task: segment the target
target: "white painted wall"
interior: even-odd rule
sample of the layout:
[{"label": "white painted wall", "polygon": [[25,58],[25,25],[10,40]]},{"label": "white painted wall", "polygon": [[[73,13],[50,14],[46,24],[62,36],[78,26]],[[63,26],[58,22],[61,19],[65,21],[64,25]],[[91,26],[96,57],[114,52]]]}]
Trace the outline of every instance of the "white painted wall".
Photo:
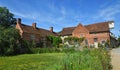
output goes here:
[{"label": "white painted wall", "polygon": [[114,22],[110,22],[109,25],[110,30],[111,29],[114,28]]}]

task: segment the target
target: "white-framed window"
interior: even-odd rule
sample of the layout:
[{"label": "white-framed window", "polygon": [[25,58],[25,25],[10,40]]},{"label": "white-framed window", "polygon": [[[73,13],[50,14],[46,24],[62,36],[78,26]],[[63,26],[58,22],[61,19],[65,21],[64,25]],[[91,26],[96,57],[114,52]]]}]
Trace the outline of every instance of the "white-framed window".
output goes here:
[{"label": "white-framed window", "polygon": [[31,34],[33,35],[30,35],[30,39],[33,40],[35,40],[35,35]]}]

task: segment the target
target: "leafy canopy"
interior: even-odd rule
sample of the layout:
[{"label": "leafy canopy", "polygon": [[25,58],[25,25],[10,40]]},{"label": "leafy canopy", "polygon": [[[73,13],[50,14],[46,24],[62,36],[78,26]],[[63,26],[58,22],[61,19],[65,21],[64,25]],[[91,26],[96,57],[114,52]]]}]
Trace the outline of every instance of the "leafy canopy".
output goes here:
[{"label": "leafy canopy", "polygon": [[15,23],[16,19],[15,20],[14,15],[11,13],[9,11],[6,7],[0,7],[0,25],[4,27],[5,28],[10,27],[10,26],[15,24],[16,22]]},{"label": "leafy canopy", "polygon": [[3,55],[7,55],[16,54],[16,52],[19,47],[18,44],[19,46],[19,42],[20,38],[19,31],[14,28],[9,28],[3,29],[3,27],[0,27],[0,54]]}]

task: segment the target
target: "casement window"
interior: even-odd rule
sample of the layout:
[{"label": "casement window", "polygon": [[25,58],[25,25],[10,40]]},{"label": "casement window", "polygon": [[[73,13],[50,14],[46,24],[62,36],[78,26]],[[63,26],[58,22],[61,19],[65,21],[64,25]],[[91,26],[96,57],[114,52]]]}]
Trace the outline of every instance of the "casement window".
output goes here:
[{"label": "casement window", "polygon": [[102,39],[101,44],[105,44],[105,40],[103,40]]},{"label": "casement window", "polygon": [[30,35],[30,39],[33,40],[35,40],[35,35]]},{"label": "casement window", "polygon": [[98,38],[94,38],[94,42],[98,42]]},{"label": "casement window", "polygon": [[46,39],[46,37],[41,37],[40,39],[41,41],[45,41]]}]

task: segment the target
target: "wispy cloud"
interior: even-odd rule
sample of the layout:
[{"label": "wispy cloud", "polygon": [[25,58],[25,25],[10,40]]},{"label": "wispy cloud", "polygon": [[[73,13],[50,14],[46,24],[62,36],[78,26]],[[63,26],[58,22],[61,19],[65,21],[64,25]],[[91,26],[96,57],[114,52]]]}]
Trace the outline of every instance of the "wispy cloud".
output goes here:
[{"label": "wispy cloud", "polygon": [[119,30],[117,25],[118,25],[119,22],[120,24],[119,17],[118,19],[120,12],[120,1],[116,1],[115,3],[103,6],[101,7],[103,7],[101,10],[100,8],[98,12],[95,16],[94,14],[94,18],[93,16],[94,20],[99,20],[100,19],[104,21],[108,20],[106,21],[113,20],[115,21],[115,28],[111,30],[114,34],[116,34],[117,37],[119,35],[119,31],[117,30]]},{"label": "wispy cloud", "polygon": [[26,17],[25,14],[14,11],[9,11],[15,14],[14,15],[22,17],[26,18],[24,17]]},{"label": "wispy cloud", "polygon": [[115,4],[113,4],[103,8],[104,9],[100,9],[97,14],[96,14],[94,18],[97,19],[103,18],[101,19],[106,20],[114,20],[115,19],[117,14],[120,14],[120,1],[119,1]]},{"label": "wispy cloud", "polygon": [[[36,21],[43,22],[41,23],[47,22],[48,23],[49,22],[51,24],[55,24],[59,23],[65,19],[66,15],[66,8],[63,6],[57,7],[54,3],[50,2],[47,7],[47,12],[46,10],[42,11],[38,12],[40,11],[37,11],[40,9],[38,7],[38,10],[36,9],[34,10],[33,8],[33,11],[32,8],[34,7],[31,7],[31,8],[32,11],[31,11],[28,12],[29,9],[30,10],[29,8],[25,8],[28,9],[27,11],[25,9],[19,9],[20,10],[14,9],[11,10],[11,11],[15,16],[28,19],[32,19]],[[22,4],[24,5],[23,2]]]}]

